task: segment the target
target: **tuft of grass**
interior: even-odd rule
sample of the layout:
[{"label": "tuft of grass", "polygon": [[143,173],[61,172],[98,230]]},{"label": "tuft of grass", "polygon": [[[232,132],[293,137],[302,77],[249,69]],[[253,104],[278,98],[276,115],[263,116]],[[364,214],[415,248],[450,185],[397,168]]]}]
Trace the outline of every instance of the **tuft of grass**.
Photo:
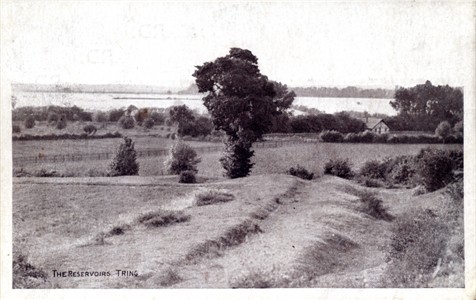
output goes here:
[{"label": "tuft of grass", "polygon": [[127,224],[123,224],[121,225],[117,225],[112,228],[107,234],[107,236],[111,236],[120,235],[124,234],[125,232],[131,229],[131,226]]},{"label": "tuft of grass", "polygon": [[28,260],[27,256],[17,251],[14,251],[13,260],[12,273],[13,271],[13,280],[12,284],[13,288],[38,288],[46,282],[48,278],[47,274],[42,269],[35,266],[31,264]]},{"label": "tuft of grass", "polygon": [[148,227],[157,227],[168,226],[177,223],[186,222],[190,220],[191,216],[181,211],[175,211],[159,210],[157,211],[149,212],[141,215],[137,218],[137,222],[144,225]]},{"label": "tuft of grass", "polygon": [[248,274],[234,280],[230,283],[230,287],[235,289],[238,288],[269,288],[278,287],[271,276],[262,271],[253,271]]},{"label": "tuft of grass", "polygon": [[195,203],[197,206],[212,205],[210,204],[222,203],[231,201],[235,199],[235,196],[232,194],[227,192],[215,190],[207,190],[207,191],[199,193],[195,196]]},{"label": "tuft of grass", "polygon": [[388,221],[391,221],[395,218],[389,214],[383,206],[383,201],[377,197],[375,193],[366,190],[359,193],[359,197],[360,205],[358,208],[358,210],[371,216],[377,219]]},{"label": "tuft of grass", "polygon": [[305,168],[301,166],[298,164],[296,168],[292,167],[287,171],[287,174],[298,177],[305,180],[312,180],[314,176],[314,173],[310,172]]},{"label": "tuft of grass", "polygon": [[302,255],[298,260],[298,265],[295,272],[296,272],[295,277],[305,277],[309,280],[316,277],[335,271],[339,268],[339,260],[340,254],[348,252],[359,247],[358,244],[348,238],[336,233],[330,234],[324,238],[324,242],[316,242],[305,249]]},{"label": "tuft of grass", "polygon": [[256,224],[253,220],[248,219],[243,222],[237,225],[232,227],[228,230],[221,236],[217,238],[212,240],[208,240],[198,245],[189,251],[189,252],[186,256],[186,260],[191,263],[202,257],[211,258],[222,256],[224,250],[227,248],[239,245],[246,241],[247,237],[252,234],[262,233],[262,231],[258,224]]},{"label": "tuft of grass", "polygon": [[176,270],[172,269],[170,267],[166,269],[164,273],[160,275],[158,282],[159,285],[163,287],[168,287],[178,283],[182,281],[183,279]]}]

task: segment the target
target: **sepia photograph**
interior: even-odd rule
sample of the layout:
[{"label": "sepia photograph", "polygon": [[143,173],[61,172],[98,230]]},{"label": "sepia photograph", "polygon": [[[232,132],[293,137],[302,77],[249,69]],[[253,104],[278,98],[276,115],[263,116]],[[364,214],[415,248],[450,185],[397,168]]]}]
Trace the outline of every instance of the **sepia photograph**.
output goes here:
[{"label": "sepia photograph", "polygon": [[475,66],[475,1],[364,1],[264,2],[184,1],[11,1],[2,1],[2,104],[1,108],[2,188],[2,281],[3,299],[22,297],[49,298],[47,291],[60,290],[63,296],[78,297],[75,290],[146,290],[142,297],[183,290],[220,291],[225,293],[269,291],[286,298],[293,291],[308,297],[332,298],[332,292],[342,292],[339,298],[408,298],[415,294],[448,299],[475,299],[474,194]]}]

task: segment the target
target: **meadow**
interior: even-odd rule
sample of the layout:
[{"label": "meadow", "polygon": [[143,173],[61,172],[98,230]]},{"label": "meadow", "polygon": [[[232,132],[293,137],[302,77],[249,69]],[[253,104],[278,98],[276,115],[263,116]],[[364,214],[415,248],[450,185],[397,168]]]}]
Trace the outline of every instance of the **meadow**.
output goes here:
[{"label": "meadow", "polygon": [[[394,157],[402,155],[413,155],[418,153],[420,149],[427,147],[446,149],[463,149],[462,145],[453,144],[449,145],[439,144],[399,144],[395,145],[383,144],[353,144],[331,143],[315,143],[264,149],[260,148],[255,149],[254,164],[251,175],[256,175],[278,173],[285,173],[292,167],[301,165],[317,175],[322,175],[324,164],[332,159],[348,159],[354,169],[358,169],[367,161],[376,159],[381,160],[387,157]],[[53,170],[67,177],[100,176],[107,172],[110,161],[101,160],[97,161],[64,162],[31,164],[23,166],[14,166],[14,170],[21,168],[30,172],[44,169],[49,171]],[[53,154],[64,148],[64,151],[90,151],[102,152],[99,150],[110,151],[119,145],[122,139],[109,139],[111,140],[64,141],[38,141],[14,142],[14,154],[17,148],[19,152],[26,153],[32,149],[38,149],[40,144],[46,146],[52,142],[56,142]],[[210,153],[200,153],[201,161],[198,166],[198,175],[208,177],[221,177],[223,170],[219,160],[222,154],[220,151]],[[164,161],[166,156],[159,157],[142,157],[138,159],[139,165],[139,176],[150,176],[165,175]],[[154,142],[158,148],[168,147],[175,141],[166,139],[141,137],[134,138],[137,149],[153,148]],[[186,142],[195,147],[200,146],[217,145],[217,143],[193,142]]]}]

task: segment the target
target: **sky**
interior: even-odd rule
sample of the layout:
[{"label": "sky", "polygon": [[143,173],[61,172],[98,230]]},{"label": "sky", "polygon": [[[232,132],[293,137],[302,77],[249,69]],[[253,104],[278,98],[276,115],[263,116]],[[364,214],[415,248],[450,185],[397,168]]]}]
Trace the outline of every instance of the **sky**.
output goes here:
[{"label": "sky", "polygon": [[12,82],[50,84],[54,83],[127,84],[143,84],[170,87],[187,87],[193,80],[194,66],[227,54],[230,47],[250,49],[258,58],[261,72],[270,78],[292,86],[355,86],[392,88],[396,86],[410,86],[430,80],[434,84],[463,85],[467,77],[465,66],[468,58],[474,52],[472,7],[470,2],[335,2],[253,2],[189,2],[169,3],[165,2],[127,1],[18,1],[10,3],[7,23],[10,29],[7,41],[8,72]]}]

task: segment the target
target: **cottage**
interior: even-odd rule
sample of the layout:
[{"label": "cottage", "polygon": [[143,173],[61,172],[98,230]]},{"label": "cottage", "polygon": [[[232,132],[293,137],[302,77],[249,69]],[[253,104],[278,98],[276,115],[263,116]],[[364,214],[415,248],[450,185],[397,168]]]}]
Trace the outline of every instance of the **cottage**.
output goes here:
[{"label": "cottage", "polygon": [[366,126],[366,130],[371,131],[378,134],[385,133],[389,133],[390,129],[383,119],[366,117],[363,120]]}]

